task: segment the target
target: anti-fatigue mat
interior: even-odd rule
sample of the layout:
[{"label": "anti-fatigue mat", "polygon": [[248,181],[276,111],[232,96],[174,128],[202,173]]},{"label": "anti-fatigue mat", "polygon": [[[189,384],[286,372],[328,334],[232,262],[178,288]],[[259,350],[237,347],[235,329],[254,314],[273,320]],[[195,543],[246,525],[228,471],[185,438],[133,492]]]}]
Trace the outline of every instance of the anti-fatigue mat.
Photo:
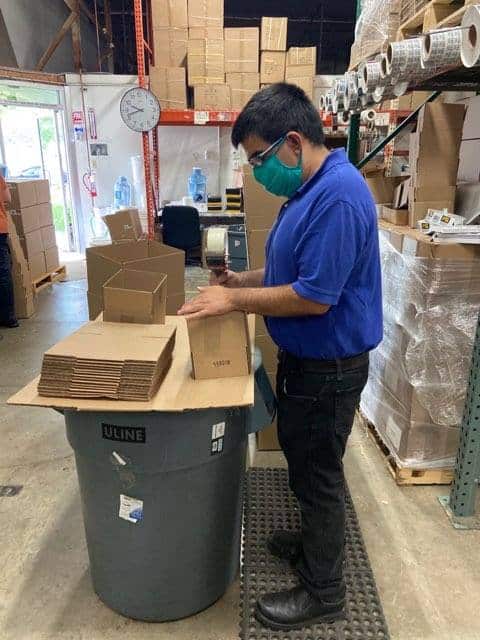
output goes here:
[{"label": "anti-fatigue mat", "polygon": [[254,616],[256,601],[264,593],[284,590],[295,586],[298,582],[293,571],[288,564],[272,556],[266,546],[267,538],[277,529],[298,530],[300,526],[300,514],[297,502],[289,488],[287,470],[252,468],[247,473],[245,499],[243,553],[241,576],[241,640],[386,640],[390,638],[368,557],[353,504],[348,491],[346,501],[347,514],[346,533],[345,575],[347,586],[346,619],[288,632],[268,630]]}]

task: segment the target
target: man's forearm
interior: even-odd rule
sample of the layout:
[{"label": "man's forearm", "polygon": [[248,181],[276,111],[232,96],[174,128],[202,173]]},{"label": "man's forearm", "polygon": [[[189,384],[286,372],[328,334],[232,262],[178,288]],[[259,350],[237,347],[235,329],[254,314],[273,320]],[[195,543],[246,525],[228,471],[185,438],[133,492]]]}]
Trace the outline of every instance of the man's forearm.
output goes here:
[{"label": "man's forearm", "polygon": [[232,291],[232,301],[236,310],[270,316],[285,317],[312,315],[321,315],[327,312],[330,307],[329,305],[320,304],[303,298],[296,293],[290,284],[276,287],[246,288],[236,289]]},{"label": "man's forearm", "polygon": [[260,269],[256,270],[252,270],[238,273],[240,287],[244,288],[248,287],[255,288],[263,286],[264,274],[264,269]]}]

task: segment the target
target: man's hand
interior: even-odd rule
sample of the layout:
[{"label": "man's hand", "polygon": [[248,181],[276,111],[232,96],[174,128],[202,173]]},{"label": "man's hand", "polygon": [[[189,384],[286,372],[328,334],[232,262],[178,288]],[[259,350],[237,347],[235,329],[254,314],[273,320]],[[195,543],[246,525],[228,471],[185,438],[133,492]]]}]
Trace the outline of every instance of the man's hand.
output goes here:
[{"label": "man's hand", "polygon": [[199,318],[218,315],[223,315],[235,310],[235,306],[233,300],[233,292],[224,286],[211,286],[209,287],[199,287],[200,294],[190,302],[185,303],[178,312],[178,315],[183,315],[188,319]]},{"label": "man's hand", "polygon": [[220,285],[226,287],[233,288],[237,288],[241,286],[241,279],[238,273],[233,271],[227,270],[225,271],[216,273],[211,270],[209,282],[211,286]]}]

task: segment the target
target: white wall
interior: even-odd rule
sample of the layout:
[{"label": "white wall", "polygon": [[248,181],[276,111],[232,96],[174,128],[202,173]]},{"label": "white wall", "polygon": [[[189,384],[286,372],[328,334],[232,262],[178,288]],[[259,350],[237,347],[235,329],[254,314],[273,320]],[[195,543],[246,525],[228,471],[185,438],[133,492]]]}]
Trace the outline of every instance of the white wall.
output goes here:
[{"label": "white wall", "polygon": [[[69,15],[70,11],[63,0],[0,0],[0,8],[19,68],[24,69],[34,69],[42,55],[49,45],[52,39]],[[83,58],[83,67],[87,70],[96,70],[97,61],[96,31],[93,25],[83,16],[81,20],[81,27]],[[74,70],[71,36],[69,32],[60,44],[47,65],[44,71],[59,72],[65,72]],[[8,63],[0,61],[0,65]]]},{"label": "white wall", "polygon": [[[96,172],[98,196],[95,200],[95,205],[100,208],[108,207],[113,204],[113,190],[115,181],[119,175],[125,175],[132,185],[133,179],[130,157],[142,154],[142,135],[132,131],[124,124],[119,111],[120,99],[129,88],[137,85],[136,76],[116,76],[108,74],[88,74],[83,77],[85,85],[84,93],[86,108],[91,107],[95,110],[98,138],[89,142],[107,143],[108,149],[108,157],[91,157],[93,168]],[[81,89],[78,74],[68,74],[66,87],[67,125],[67,133],[72,173],[72,188],[79,227],[82,249],[87,242],[92,211],[91,199],[82,183],[82,177],[89,169],[85,136],[80,140],[75,140],[72,122],[72,111],[82,111]]]}]

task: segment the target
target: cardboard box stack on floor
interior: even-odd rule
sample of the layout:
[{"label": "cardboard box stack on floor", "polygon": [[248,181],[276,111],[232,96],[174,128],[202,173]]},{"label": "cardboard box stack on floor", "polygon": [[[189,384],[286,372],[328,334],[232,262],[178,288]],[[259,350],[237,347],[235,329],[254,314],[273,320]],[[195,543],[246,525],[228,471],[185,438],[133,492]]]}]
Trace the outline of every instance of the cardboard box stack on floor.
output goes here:
[{"label": "cardboard box stack on floor", "polygon": [[[249,269],[262,269],[265,265],[265,246],[268,235],[283,203],[284,199],[268,193],[255,179],[250,168],[247,164],[244,168],[244,198],[245,218],[247,233],[247,242],[249,265]],[[275,385],[278,349],[268,334],[263,317],[256,316],[256,346],[261,349],[263,364],[274,389]],[[258,449],[263,450],[275,450],[280,448],[277,436],[276,423],[258,434]]]},{"label": "cardboard box stack on floor", "polygon": [[12,196],[11,202],[8,206],[11,216],[16,228],[30,271],[32,281],[40,279],[45,275],[54,271],[59,267],[59,257],[52,214],[52,207],[50,201],[50,188],[47,180],[20,180],[7,182]]},{"label": "cardboard box stack on floor", "polygon": [[380,222],[384,307],[384,341],[371,353],[369,382],[362,396],[361,407],[367,418],[373,423],[400,466],[417,469],[453,466],[457,448],[477,317],[480,310],[480,245],[437,244],[419,231]]},{"label": "cardboard box stack on floor", "polygon": [[188,32],[188,23],[187,0],[152,0],[152,24],[154,55],[155,65],[151,65],[149,72],[151,90],[156,95],[163,109],[187,109],[186,78],[186,67]]},{"label": "cardboard box stack on floor", "polygon": [[458,162],[465,112],[464,104],[452,104],[432,102],[424,106],[418,115],[416,130],[410,134],[409,162],[411,176],[408,197],[409,225],[415,229],[418,222],[426,216],[428,209],[446,209],[453,214],[458,167]]},{"label": "cardboard box stack on floor", "polygon": [[316,72],[316,58],[317,52],[316,47],[293,47],[288,50],[286,61],[286,67],[285,78],[286,82],[296,85],[303,89],[309,98],[313,100],[314,96],[314,79]]},{"label": "cardboard box stack on floor", "polygon": [[23,319],[31,317],[35,311],[34,296],[34,289],[31,275],[17,232],[16,228],[10,216],[8,218],[8,239],[12,263],[12,276],[14,288],[15,312],[17,319]]},{"label": "cardboard box stack on floor", "polygon": [[95,319],[104,310],[103,287],[106,282],[123,268],[138,271],[145,271],[167,275],[167,289],[166,312],[169,316],[175,314],[185,301],[185,259],[184,252],[155,241],[142,240],[87,248],[86,254],[88,287],[87,293],[90,319]]}]

